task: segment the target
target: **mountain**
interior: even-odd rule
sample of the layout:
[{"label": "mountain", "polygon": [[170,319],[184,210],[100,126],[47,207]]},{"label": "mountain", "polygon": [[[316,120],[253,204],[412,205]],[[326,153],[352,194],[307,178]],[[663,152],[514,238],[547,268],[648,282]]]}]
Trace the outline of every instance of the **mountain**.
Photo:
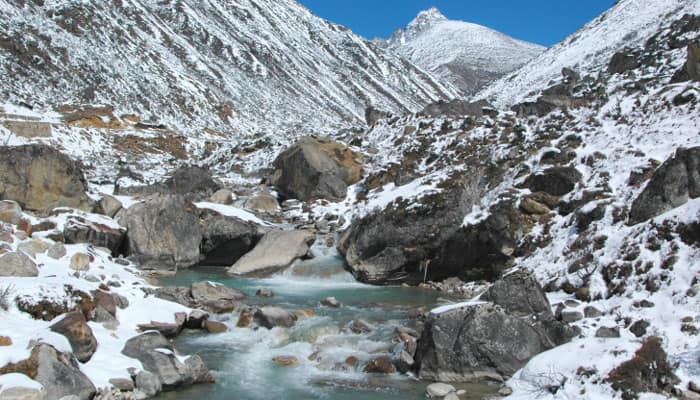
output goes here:
[{"label": "mountain", "polygon": [[658,1],[636,0],[619,1],[608,10],[559,43],[533,59],[521,68],[491,84],[473,98],[487,98],[499,107],[511,106],[534,96],[547,87],[552,80],[559,78],[563,68],[572,68],[582,74],[595,74],[607,66],[613,54],[627,47],[633,47],[641,45],[654,33],[658,32],[663,26],[687,13],[696,13],[700,4],[695,0],[668,0]]},{"label": "mountain", "polygon": [[222,133],[271,132],[331,132],[344,127],[364,124],[364,109],[370,105],[395,113],[415,111],[432,101],[454,97],[456,91],[437,82],[429,75],[404,60],[381,49],[343,27],[321,19],[293,0],[164,0],[126,0],[105,2],[1,0],[0,5],[0,94],[1,101],[51,107],[82,104],[99,104],[113,106],[116,114],[132,114],[152,123],[191,132],[208,128]]},{"label": "mountain", "polygon": [[406,28],[397,30],[390,39],[376,41],[390,50],[396,52],[420,67],[459,88],[463,95],[471,94],[501,76],[516,69],[542,52],[545,48],[541,46],[519,40],[483,26],[466,22],[448,20],[436,7],[421,12]]}]

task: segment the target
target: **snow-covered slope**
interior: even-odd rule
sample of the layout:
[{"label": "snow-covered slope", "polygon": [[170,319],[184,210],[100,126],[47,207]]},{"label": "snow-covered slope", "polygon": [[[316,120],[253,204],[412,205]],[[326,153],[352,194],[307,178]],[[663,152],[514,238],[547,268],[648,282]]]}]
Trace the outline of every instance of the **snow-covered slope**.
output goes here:
[{"label": "snow-covered slope", "polygon": [[370,105],[397,113],[417,110],[431,101],[453,97],[454,92],[408,62],[379,48],[343,27],[318,18],[294,0],[195,0],[49,1],[23,1],[1,0],[0,8],[0,98],[3,102],[26,103],[39,107],[72,104],[104,104],[114,106],[117,114],[130,114],[182,131],[200,131],[207,128],[223,133],[262,131],[272,132],[313,131],[330,132],[364,121],[364,109]]},{"label": "snow-covered slope", "polygon": [[387,41],[378,41],[394,52],[402,55],[417,65],[459,88],[463,94],[471,94],[504,74],[512,71],[542,52],[545,48],[538,45],[518,40],[504,34],[480,25],[459,21],[450,21],[435,7],[420,13],[405,29],[400,29]]},{"label": "snow-covered slope", "polygon": [[550,81],[559,77],[563,67],[573,68],[583,75],[593,75],[606,66],[614,53],[626,47],[635,47],[640,45],[663,26],[687,13],[697,13],[700,8],[700,0],[620,0],[610,9],[561,42],[530,61],[520,69],[500,79],[487,87],[473,98],[488,98],[497,106],[504,107],[518,103],[547,87]]}]

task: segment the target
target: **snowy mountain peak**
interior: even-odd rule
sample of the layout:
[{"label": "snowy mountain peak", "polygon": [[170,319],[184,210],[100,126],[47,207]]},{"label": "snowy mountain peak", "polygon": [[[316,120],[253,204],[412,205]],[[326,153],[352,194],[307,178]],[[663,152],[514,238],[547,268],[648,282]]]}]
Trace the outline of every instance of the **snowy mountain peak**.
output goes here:
[{"label": "snowy mountain peak", "polygon": [[418,13],[414,20],[408,24],[407,28],[420,29],[428,27],[435,23],[443,21],[447,21],[449,19],[436,7],[431,7],[430,9],[424,10]]},{"label": "snowy mountain peak", "polygon": [[406,58],[413,63],[459,88],[462,95],[472,94],[501,76],[518,68],[546,49],[538,45],[518,40],[502,33],[478,24],[451,20],[444,16],[436,7],[418,13],[416,18],[403,29],[398,29],[389,40],[376,42]]}]

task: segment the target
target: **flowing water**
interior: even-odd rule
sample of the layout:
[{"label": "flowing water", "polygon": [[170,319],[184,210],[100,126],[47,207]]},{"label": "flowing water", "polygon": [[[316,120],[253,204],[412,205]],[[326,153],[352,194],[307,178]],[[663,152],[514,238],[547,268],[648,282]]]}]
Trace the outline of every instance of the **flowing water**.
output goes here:
[{"label": "flowing water", "polygon": [[[203,280],[219,282],[241,290],[248,295],[248,305],[274,305],[291,310],[312,309],[315,316],[302,319],[291,329],[276,328],[271,330],[263,329],[235,328],[238,313],[216,316],[231,329],[227,333],[212,335],[194,331],[184,333],[177,340],[176,347],[185,354],[199,354],[213,371],[218,383],[210,385],[198,385],[184,391],[162,394],[159,399],[179,400],[190,399],[251,399],[337,399],[341,400],[424,399],[426,384],[402,374],[380,375],[362,373],[363,366],[373,357],[397,351],[391,340],[396,326],[411,327],[415,322],[409,315],[419,308],[428,309],[450,299],[441,299],[438,292],[414,288],[390,287],[376,287],[358,283],[343,269],[342,258],[332,254],[326,254],[294,266],[288,271],[266,279],[232,278],[225,275],[223,268],[200,268],[178,272],[177,276],[160,279],[162,285],[184,286]],[[497,387],[486,385],[464,385],[467,394],[463,399],[480,399],[497,391]],[[354,334],[346,328],[359,317],[374,327],[370,334]],[[277,365],[271,359],[276,356],[295,356],[298,360],[297,365],[286,367]],[[340,308],[320,307],[319,300],[332,295],[343,304]],[[275,293],[273,298],[257,298],[254,293],[261,288],[269,288]],[[345,361],[351,356],[359,360],[353,367]]]}]

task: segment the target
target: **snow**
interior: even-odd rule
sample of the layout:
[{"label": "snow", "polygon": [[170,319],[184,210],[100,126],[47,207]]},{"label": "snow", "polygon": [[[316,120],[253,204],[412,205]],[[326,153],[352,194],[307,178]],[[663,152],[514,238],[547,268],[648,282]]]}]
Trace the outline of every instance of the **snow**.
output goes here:
[{"label": "snow", "polygon": [[31,379],[24,374],[14,373],[0,375],[0,396],[4,390],[9,388],[18,387],[39,390],[43,390],[43,385]]},{"label": "snow", "polygon": [[471,301],[455,303],[442,306],[432,309],[429,313],[436,315],[442,314],[451,311],[479,305],[488,304],[483,301],[471,300]]},{"label": "snow", "polygon": [[206,209],[214,211],[220,214],[225,216],[238,218],[244,221],[248,222],[252,222],[259,225],[269,225],[271,224],[257,217],[251,213],[236,207],[224,205],[216,203],[206,202],[199,202],[194,205],[201,209]]}]

